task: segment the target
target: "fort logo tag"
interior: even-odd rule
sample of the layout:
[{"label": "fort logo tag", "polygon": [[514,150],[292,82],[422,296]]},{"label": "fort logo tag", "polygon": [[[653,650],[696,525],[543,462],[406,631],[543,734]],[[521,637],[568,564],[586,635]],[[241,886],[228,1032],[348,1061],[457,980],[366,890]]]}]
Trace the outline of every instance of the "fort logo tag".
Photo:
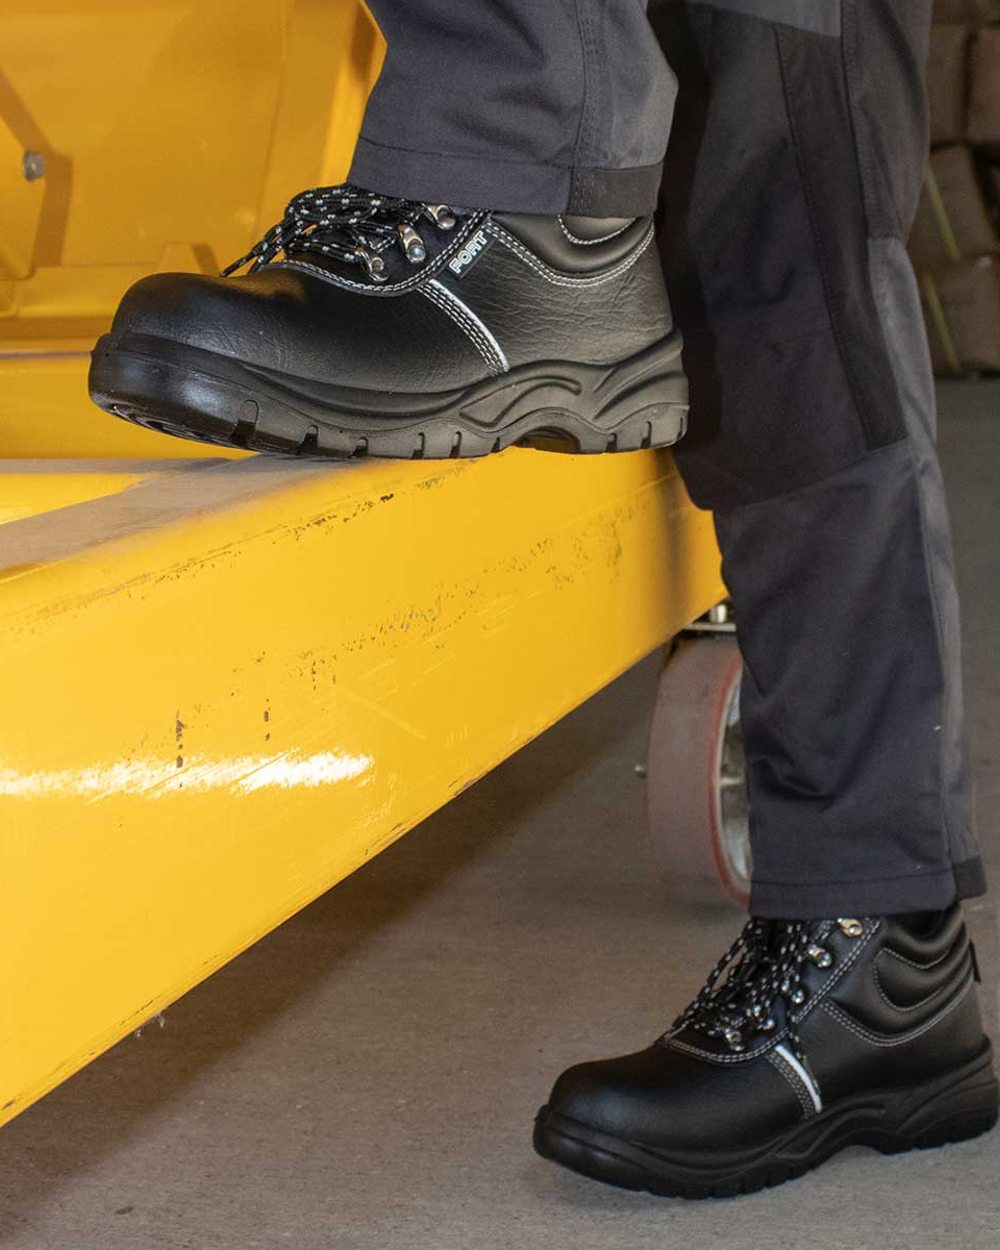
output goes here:
[{"label": "fort logo tag", "polygon": [[461,277],[483,254],[491,244],[492,240],[487,236],[483,230],[479,230],[465,244],[462,248],[448,263],[448,269],[457,277]]}]

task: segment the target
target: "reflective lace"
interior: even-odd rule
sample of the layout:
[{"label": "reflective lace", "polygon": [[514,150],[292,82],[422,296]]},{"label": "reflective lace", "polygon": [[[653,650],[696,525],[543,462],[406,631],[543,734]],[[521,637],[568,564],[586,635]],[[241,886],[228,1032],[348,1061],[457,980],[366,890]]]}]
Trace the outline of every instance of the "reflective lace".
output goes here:
[{"label": "reflective lace", "polygon": [[385,262],[380,253],[395,242],[412,264],[422,264],[427,258],[427,248],[416,226],[425,221],[441,231],[453,230],[457,221],[456,211],[444,205],[433,205],[379,195],[348,184],[308,190],[290,200],[283,217],[247,254],[223,270],[223,276],[229,276],[249,264],[251,273],[282,254],[312,252],[344,263],[362,265],[373,282],[388,281]]},{"label": "reflective lace", "polygon": [[[673,1031],[687,1026],[706,1036],[723,1040],[732,1053],[744,1052],[752,1035],[772,1033],[778,1026],[774,1009],[782,1002],[789,1046],[801,1058],[801,1046],[792,1012],[806,1002],[807,992],[801,981],[808,960],[822,968],[832,967],[834,955],[816,940],[819,924],[815,921],[785,921],[751,918],[734,944],[716,964],[699,993],[673,1025]],[[860,932],[860,921],[844,920],[838,922],[843,932],[856,937]]]}]

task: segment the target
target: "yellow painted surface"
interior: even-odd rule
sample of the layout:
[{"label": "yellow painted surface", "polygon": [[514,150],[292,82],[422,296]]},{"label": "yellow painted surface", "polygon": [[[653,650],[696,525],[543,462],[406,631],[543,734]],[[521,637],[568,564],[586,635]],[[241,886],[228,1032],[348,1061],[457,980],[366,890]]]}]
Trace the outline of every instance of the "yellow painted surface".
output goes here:
[{"label": "yellow painted surface", "polygon": [[[122,424],[93,411],[86,393],[86,352],[108,324],[125,288],[148,273],[176,270],[214,272],[240,255],[280,216],[288,199],[306,187],[340,182],[346,174],[368,91],[381,65],[383,42],[365,7],[352,0],[0,0],[0,456],[186,456],[173,438]],[[22,156],[29,150],[45,157],[45,177],[28,183],[22,173]],[[37,365],[28,379],[26,355]]]},{"label": "yellow painted surface", "polygon": [[[36,462],[0,464],[0,525],[115,494],[158,475],[148,464],[122,462],[44,461]],[[167,467],[168,462],[162,462],[160,472]]]},{"label": "yellow painted surface", "polygon": [[90,402],[86,387],[90,356],[82,350],[59,350],[57,354],[0,355],[0,458],[61,458],[71,455],[86,458],[244,458],[251,453],[206,445],[161,434],[113,417]]},{"label": "yellow painted surface", "polygon": [[5,677],[5,730],[0,751],[0,1120],[9,1118],[396,838],[722,596],[709,519],[688,505],[668,455],[653,453],[587,458],[514,450],[479,462],[292,465],[261,459],[189,466],[106,498],[0,527],[0,651]]},{"label": "yellow painted surface", "polygon": [[[516,449],[480,462],[301,464],[225,452],[142,430],[96,410],[85,396],[87,353],[128,284],[158,269],[213,270],[247,248],[300,188],[341,180],[383,48],[369,16],[351,0],[0,0],[0,459],[0,658],[6,686],[0,752],[0,1123],[8,1119],[395,839],[723,595],[709,517],[691,509],[667,454],[572,458]],[[20,169],[26,149],[45,155],[46,178],[27,184]]]}]

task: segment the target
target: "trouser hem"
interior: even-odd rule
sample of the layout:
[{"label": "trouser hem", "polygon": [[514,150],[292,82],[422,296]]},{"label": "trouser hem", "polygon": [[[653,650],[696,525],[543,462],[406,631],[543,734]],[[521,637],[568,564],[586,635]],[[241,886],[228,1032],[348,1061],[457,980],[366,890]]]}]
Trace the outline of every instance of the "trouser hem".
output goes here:
[{"label": "trouser hem", "polygon": [[955,864],[954,871],[958,898],[969,898],[982,896],[987,892],[988,884],[984,866],[981,858],[975,857]]},{"label": "trouser hem", "polygon": [[980,860],[971,860],[930,873],[870,880],[812,882],[753,882],[749,908],[751,915],[766,918],[793,919],[823,919],[841,916],[886,915],[910,912],[944,910],[957,899],[977,896],[986,890],[985,874]]},{"label": "trouser hem", "polygon": [[634,217],[653,213],[662,176],[662,164],[620,169],[588,169],[492,157],[450,155],[401,149],[362,136],[358,140],[348,180],[371,191],[413,200],[500,211],[554,215],[567,212],[584,216]]}]

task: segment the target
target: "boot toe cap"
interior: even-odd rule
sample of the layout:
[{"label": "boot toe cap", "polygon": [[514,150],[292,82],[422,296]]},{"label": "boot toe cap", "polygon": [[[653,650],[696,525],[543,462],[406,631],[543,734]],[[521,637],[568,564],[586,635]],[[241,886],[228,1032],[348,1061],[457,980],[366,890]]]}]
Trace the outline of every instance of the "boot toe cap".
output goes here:
[{"label": "boot toe cap", "polygon": [[131,287],[123,298],[114,319],[112,332],[116,334],[135,334],[161,338],[205,350],[248,359],[255,359],[268,339],[269,302],[278,292],[255,289],[248,289],[248,279],[222,279],[203,274],[165,273],[148,276]]},{"label": "boot toe cap", "polygon": [[722,1145],[737,1146],[758,1141],[801,1120],[802,1107],[791,1086],[763,1059],[747,1063],[713,1063],[668,1046],[655,1045],[645,1050],[618,1058],[580,1064],[567,1070],[555,1083],[548,1106],[550,1111],[614,1137],[660,1150],[715,1151]]}]

